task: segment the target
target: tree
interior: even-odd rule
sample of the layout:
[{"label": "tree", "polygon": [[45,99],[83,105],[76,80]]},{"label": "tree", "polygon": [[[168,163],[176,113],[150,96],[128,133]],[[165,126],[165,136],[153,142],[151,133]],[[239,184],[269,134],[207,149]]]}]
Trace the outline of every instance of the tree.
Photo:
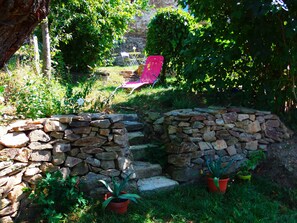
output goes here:
[{"label": "tree", "polygon": [[43,51],[43,56],[42,54],[43,60],[43,64],[42,69],[44,77],[45,75],[49,80],[51,77],[51,64],[50,45],[50,39],[48,23],[48,18],[46,18],[42,21],[41,26],[42,33]]},{"label": "tree", "polygon": [[197,31],[194,36],[187,40],[189,50],[185,51],[184,55],[187,59],[188,63],[185,69],[185,77],[188,81],[188,87],[197,91],[203,90],[225,92],[229,90],[239,90],[245,99],[241,98],[241,102],[246,102],[246,105],[251,105],[261,107],[261,109],[270,109],[279,112],[285,111],[296,107],[297,98],[295,93],[297,61],[297,1],[286,1],[286,3],[280,0],[246,0],[230,1],[226,0],[222,1],[212,0],[182,0],[182,4],[189,4],[191,12],[201,21],[206,21],[207,25]]},{"label": "tree", "polygon": [[159,9],[154,17],[153,17],[148,26],[146,50],[149,55],[164,55],[165,60],[162,71],[163,75],[161,77],[163,82],[165,79],[165,74],[169,71],[176,72],[180,70],[184,63],[183,58],[181,55],[181,52],[184,48],[184,41],[192,31],[194,26],[194,18],[190,14],[186,12],[181,9],[176,9],[171,7]]},{"label": "tree", "polygon": [[25,40],[30,34],[40,21],[46,17],[48,13],[49,5],[50,0],[34,0],[30,1],[16,0],[2,0],[0,3],[0,7],[1,11],[0,16],[0,66],[1,69],[14,53],[18,50]]},{"label": "tree", "polygon": [[147,0],[139,0],[132,3],[127,0],[113,0],[109,1],[97,0],[87,0],[83,1],[71,0],[52,0],[51,13],[49,17],[50,31],[51,38],[53,45],[52,47],[53,51],[54,59],[60,63],[63,62],[68,66],[72,67],[72,70],[85,70],[88,66],[101,65],[105,64],[107,59],[110,58],[111,50],[114,46],[123,36],[136,13],[147,5]]}]

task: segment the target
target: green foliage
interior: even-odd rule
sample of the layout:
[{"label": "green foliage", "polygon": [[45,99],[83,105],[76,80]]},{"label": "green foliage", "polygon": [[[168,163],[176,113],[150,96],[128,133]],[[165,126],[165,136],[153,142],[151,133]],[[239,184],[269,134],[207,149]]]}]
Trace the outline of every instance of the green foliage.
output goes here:
[{"label": "green foliage", "polygon": [[246,175],[250,173],[250,171],[254,170],[261,161],[265,159],[265,154],[262,150],[258,150],[253,152],[249,155],[247,160],[240,166],[240,169],[239,173],[243,175]]},{"label": "green foliage", "polygon": [[73,70],[86,70],[88,65],[92,66],[96,63],[99,65],[105,64],[105,60],[110,59],[111,50],[117,42],[121,40],[124,34],[128,29],[128,25],[133,19],[136,14],[147,5],[147,1],[145,0],[134,1],[134,3],[130,3],[130,1],[118,0],[107,1],[87,0],[83,1],[71,0],[51,0],[50,29],[50,35],[51,35],[54,60],[60,63],[62,61]]},{"label": "green foliage", "polygon": [[233,164],[234,160],[229,161],[226,165],[223,165],[222,162],[221,157],[218,158],[213,160],[209,159],[207,159],[206,163],[209,171],[214,181],[215,186],[218,188],[219,188],[219,179],[221,179],[226,174],[228,170],[231,166]]},{"label": "green foliage", "polygon": [[[9,75],[1,72],[0,81],[0,86],[5,86],[5,91],[3,92],[3,96],[6,102],[16,107],[16,114],[26,118],[48,117],[57,114],[64,114],[77,113],[87,111],[94,111],[92,100],[88,99],[93,90],[93,86],[96,80],[92,77],[80,81],[75,84],[69,83],[65,86],[55,79],[49,80],[46,78],[35,74],[29,69],[25,67],[21,69],[12,71]],[[100,104],[100,98],[95,103]],[[28,75],[23,75],[24,72]]]},{"label": "green foliage", "polygon": [[102,204],[102,208],[106,208],[111,201],[126,200],[130,200],[136,203],[138,198],[139,200],[140,196],[136,194],[126,193],[122,193],[124,188],[127,186],[128,181],[131,174],[124,178],[124,180],[119,183],[113,178],[112,179],[112,187],[109,186],[107,182],[103,180],[99,180],[108,190],[111,194],[111,196],[105,200]]},{"label": "green foliage", "polygon": [[94,82],[94,78],[90,78],[83,81],[77,83],[77,85],[72,85],[74,84],[68,83],[66,85],[66,91],[65,98],[63,101],[63,107],[64,105],[63,113],[67,114],[72,113],[77,113],[82,112],[84,107],[85,109],[88,104],[88,101],[86,100],[87,96],[91,93]]},{"label": "green foliage", "polygon": [[184,39],[186,39],[192,30],[195,23],[193,18],[190,14],[186,12],[181,9],[167,8],[160,8],[156,14],[150,22],[148,26],[147,39],[146,47],[146,51],[148,55],[163,55],[165,59],[163,66],[163,79],[169,68],[171,71],[176,72],[180,70],[183,65],[184,61],[181,52],[184,47]]},{"label": "green foliage", "polygon": [[47,220],[51,223],[61,222],[65,218],[69,212],[74,211],[75,208],[79,207],[83,207],[87,204],[87,200],[84,198],[82,193],[78,191],[77,184],[77,179],[74,177],[68,177],[64,179],[60,171],[57,171],[53,173],[47,173],[45,177],[37,182],[35,189],[30,193],[29,197],[34,203],[39,205],[42,209],[42,217]]},{"label": "green foliage", "polygon": [[174,223],[199,222],[203,223],[210,222],[228,222],[232,223],[239,222],[247,223],[252,222],[296,222],[297,213],[296,208],[297,196],[293,192],[297,189],[287,191],[282,187],[272,184],[271,180],[265,179],[260,180],[255,177],[254,181],[249,184],[235,183],[230,184],[231,190],[223,196],[219,194],[209,194],[204,184],[197,184],[181,186],[169,191],[145,195],[143,201],[136,205],[131,206],[129,214],[120,217],[110,212],[105,212],[96,205],[92,205],[89,211],[84,213],[76,222],[84,223],[88,222],[99,223],[109,222],[126,223],[169,223]]},{"label": "green foliage", "polygon": [[261,0],[235,1],[181,0],[180,2],[184,4],[189,4],[191,12],[194,16],[205,24],[204,27],[196,31],[187,41],[183,55],[188,63],[185,67],[184,72],[184,76],[187,81],[188,90],[197,92],[206,91],[213,94],[216,92],[222,93],[229,92],[232,94],[244,95],[244,100],[241,100],[242,105],[257,106],[263,109],[269,109],[279,113],[294,108],[296,103],[295,84],[297,65],[296,59],[297,53],[297,1],[286,1],[286,5],[280,1]]},{"label": "green foliage", "polygon": [[20,85],[16,90],[14,94],[11,99],[16,103],[17,114],[24,116],[28,118],[47,117],[55,113],[60,112],[61,104],[59,100],[61,91],[57,89],[57,83],[51,82],[44,78],[40,78],[32,76],[30,77],[25,77],[25,83]]}]

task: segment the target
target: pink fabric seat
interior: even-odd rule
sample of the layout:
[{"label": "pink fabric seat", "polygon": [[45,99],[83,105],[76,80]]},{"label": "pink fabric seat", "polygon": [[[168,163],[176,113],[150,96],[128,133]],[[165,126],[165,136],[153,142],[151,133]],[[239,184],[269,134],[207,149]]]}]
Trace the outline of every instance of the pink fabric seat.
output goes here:
[{"label": "pink fabric seat", "polygon": [[164,57],[159,55],[155,55],[153,56],[149,56],[146,60],[146,61],[143,72],[141,75],[140,79],[137,81],[132,81],[124,83],[120,86],[116,88],[114,92],[119,88],[130,88],[132,89],[130,93],[131,94],[132,94],[134,90],[144,85],[150,85],[154,86],[154,85],[158,80],[162,67],[164,59]]}]

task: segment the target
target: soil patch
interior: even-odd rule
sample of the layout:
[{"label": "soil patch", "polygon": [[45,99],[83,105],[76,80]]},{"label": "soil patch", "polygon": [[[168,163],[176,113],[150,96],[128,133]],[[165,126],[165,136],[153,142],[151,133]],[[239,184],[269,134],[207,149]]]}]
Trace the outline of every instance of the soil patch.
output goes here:
[{"label": "soil patch", "polygon": [[289,188],[297,188],[297,135],[292,138],[284,142],[272,144],[268,147],[267,155],[267,159],[258,167],[255,174],[261,176],[270,178],[274,182],[284,187]]}]

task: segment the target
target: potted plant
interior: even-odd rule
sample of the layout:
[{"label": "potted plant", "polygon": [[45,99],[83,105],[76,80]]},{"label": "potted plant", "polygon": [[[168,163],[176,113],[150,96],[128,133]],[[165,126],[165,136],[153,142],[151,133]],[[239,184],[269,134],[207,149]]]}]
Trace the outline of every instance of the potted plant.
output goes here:
[{"label": "potted plant", "polygon": [[242,180],[250,181],[252,176],[252,171],[256,168],[260,161],[264,159],[265,157],[265,155],[263,151],[261,150],[259,150],[252,153],[251,154],[245,162],[241,165],[240,169],[237,174],[238,178]]},{"label": "potted plant", "polygon": [[216,192],[225,193],[227,188],[228,182],[230,178],[228,177],[226,177],[226,172],[230,167],[234,161],[232,160],[225,165],[223,165],[220,156],[218,159],[212,160],[208,159],[206,162],[208,169],[210,173],[207,179],[208,187],[210,192]]},{"label": "potted plant", "polygon": [[123,181],[119,183],[113,178],[112,179],[112,188],[106,181],[102,180],[99,180],[107,189],[109,192],[104,195],[104,202],[102,203],[102,207],[112,211],[119,214],[123,214],[127,212],[128,204],[132,201],[136,203],[137,203],[137,199],[141,198],[140,197],[139,195],[135,194],[128,193],[123,190],[127,184],[130,176],[131,175],[130,173]]}]

